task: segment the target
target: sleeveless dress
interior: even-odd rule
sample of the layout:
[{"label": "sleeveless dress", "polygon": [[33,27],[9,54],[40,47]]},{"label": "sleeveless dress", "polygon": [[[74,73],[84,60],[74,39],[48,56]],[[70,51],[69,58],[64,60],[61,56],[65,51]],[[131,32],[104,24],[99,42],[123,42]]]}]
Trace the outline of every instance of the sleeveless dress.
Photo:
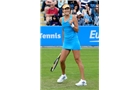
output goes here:
[{"label": "sleeveless dress", "polygon": [[71,19],[72,21],[72,15],[70,15],[70,18],[66,21],[64,21],[64,17],[62,17],[62,27],[64,31],[64,40],[62,48],[65,49],[76,50],[80,50],[81,48],[77,33],[78,32],[75,32],[73,28],[71,26],[69,22]]}]

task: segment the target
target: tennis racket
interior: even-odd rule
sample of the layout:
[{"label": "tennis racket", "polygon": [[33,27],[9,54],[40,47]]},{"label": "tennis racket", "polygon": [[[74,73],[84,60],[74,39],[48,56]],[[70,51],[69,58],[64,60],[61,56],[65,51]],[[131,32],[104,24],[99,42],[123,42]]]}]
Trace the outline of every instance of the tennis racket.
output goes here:
[{"label": "tennis racket", "polygon": [[61,54],[62,53],[60,53],[55,60],[52,67],[51,67],[50,71],[53,72],[57,65],[59,61]]}]

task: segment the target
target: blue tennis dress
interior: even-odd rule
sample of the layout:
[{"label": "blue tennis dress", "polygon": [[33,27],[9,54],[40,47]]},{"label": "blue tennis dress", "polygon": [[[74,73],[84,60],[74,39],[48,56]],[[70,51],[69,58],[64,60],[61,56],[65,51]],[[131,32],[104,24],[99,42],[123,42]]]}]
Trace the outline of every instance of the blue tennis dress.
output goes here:
[{"label": "blue tennis dress", "polygon": [[70,18],[66,21],[64,21],[64,17],[62,17],[62,27],[64,31],[64,40],[62,48],[65,49],[76,50],[80,50],[81,48],[77,33],[78,32],[75,32],[73,28],[71,26],[69,22],[72,18],[72,15],[70,15]]}]

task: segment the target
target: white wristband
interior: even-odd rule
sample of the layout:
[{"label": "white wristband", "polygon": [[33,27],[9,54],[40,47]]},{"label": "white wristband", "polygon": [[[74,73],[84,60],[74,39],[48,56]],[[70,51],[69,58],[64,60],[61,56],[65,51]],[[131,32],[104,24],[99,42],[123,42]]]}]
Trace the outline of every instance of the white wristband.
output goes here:
[{"label": "white wristband", "polygon": [[72,29],[74,26],[73,22],[71,25]]}]

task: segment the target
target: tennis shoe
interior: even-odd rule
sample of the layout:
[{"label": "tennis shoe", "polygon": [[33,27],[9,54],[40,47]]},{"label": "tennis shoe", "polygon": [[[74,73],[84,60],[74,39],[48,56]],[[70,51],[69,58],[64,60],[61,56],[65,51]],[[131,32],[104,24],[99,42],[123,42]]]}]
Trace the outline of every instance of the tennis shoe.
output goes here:
[{"label": "tennis shoe", "polygon": [[59,83],[60,83],[67,79],[67,76],[65,75],[61,75],[57,81]]},{"label": "tennis shoe", "polygon": [[82,79],[77,83],[74,85],[79,86],[83,86],[87,85],[86,80],[82,80]]}]

